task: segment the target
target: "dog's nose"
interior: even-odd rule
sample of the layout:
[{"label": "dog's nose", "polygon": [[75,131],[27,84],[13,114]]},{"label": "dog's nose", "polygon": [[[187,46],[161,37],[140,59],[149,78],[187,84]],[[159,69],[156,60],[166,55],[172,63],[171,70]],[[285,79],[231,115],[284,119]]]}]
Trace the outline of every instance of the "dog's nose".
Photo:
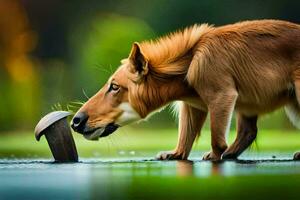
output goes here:
[{"label": "dog's nose", "polygon": [[84,131],[85,126],[88,119],[88,115],[87,114],[83,112],[80,112],[76,114],[73,118],[71,122],[71,126],[73,130],[79,133],[83,133]]}]

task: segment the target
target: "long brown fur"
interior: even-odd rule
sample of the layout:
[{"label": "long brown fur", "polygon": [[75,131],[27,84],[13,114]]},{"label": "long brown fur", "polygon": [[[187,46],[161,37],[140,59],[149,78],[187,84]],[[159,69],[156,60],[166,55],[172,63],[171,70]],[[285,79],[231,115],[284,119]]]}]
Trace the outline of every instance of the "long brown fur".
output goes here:
[{"label": "long brown fur", "polygon": [[[135,43],[128,59],[124,60],[120,67],[111,78],[117,82],[124,89],[123,96],[119,98],[129,102],[142,118],[173,101],[178,100],[183,101],[180,113],[179,137],[177,147],[172,152],[165,152],[158,155],[158,159],[187,159],[195,138],[199,134],[208,112],[210,113],[211,123],[211,137],[212,151],[204,156],[204,159],[217,160],[224,158],[235,158],[243,152],[252,142],[255,138],[257,133],[256,122],[259,115],[270,112],[282,106],[286,106],[295,113],[299,113],[300,91],[300,25],[278,20],[259,20],[257,21],[247,21],[225,26],[217,27],[205,25],[195,25],[182,31],[176,32],[155,41]],[[232,114],[235,109],[238,115],[238,134],[236,140],[231,146],[227,147],[225,135],[229,128]],[[92,111],[92,105],[88,101],[80,111],[85,112],[92,116],[100,115]],[[93,106],[101,104],[103,100],[96,97],[90,101],[99,102]]]}]

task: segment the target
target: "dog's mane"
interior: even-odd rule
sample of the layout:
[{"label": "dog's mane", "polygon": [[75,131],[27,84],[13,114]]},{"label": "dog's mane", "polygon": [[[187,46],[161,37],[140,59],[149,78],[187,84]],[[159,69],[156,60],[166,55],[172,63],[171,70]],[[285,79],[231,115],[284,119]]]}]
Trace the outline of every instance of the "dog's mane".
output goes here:
[{"label": "dog's mane", "polygon": [[145,56],[149,61],[150,67],[157,73],[167,74],[172,75],[182,74],[186,72],[188,66],[183,66],[183,62],[187,59],[186,57],[187,55],[197,43],[202,35],[213,28],[207,24],[203,24],[201,25],[194,25],[183,30],[171,33],[168,35],[155,40],[146,41],[141,43],[141,47],[142,51]]},{"label": "dog's mane", "polygon": [[[181,31],[178,31],[153,41],[148,41],[140,43],[141,51],[149,63],[149,74],[146,75],[147,84],[138,85],[133,88],[137,91],[132,92],[130,97],[132,105],[138,110],[139,114],[144,117],[154,109],[163,106],[167,104],[171,94],[173,99],[175,100],[185,92],[180,90],[176,84],[182,85],[182,83],[177,81],[177,78],[168,78],[171,76],[186,76],[190,64],[194,54],[193,50],[200,41],[202,36],[214,28],[206,24],[196,25],[187,28]],[[162,82],[166,83],[167,80],[167,84],[162,84]]]}]

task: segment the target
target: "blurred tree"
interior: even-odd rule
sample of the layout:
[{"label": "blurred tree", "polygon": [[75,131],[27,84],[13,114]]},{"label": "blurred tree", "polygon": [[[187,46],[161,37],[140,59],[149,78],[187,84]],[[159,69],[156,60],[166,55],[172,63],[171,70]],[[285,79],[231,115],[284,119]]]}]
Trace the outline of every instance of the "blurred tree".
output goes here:
[{"label": "blurred tree", "polygon": [[29,22],[26,16],[26,14],[19,2],[14,0],[2,0],[0,3],[0,56],[0,68],[1,72],[0,83],[0,130],[9,129],[14,129],[26,126],[27,123],[36,116],[39,109],[39,86],[37,83],[38,79],[33,60],[30,58],[29,53],[34,49],[36,42],[36,34],[30,29]]},{"label": "blurred tree", "polygon": [[110,76],[120,64],[120,60],[128,57],[133,41],[140,41],[145,39],[154,37],[154,32],[144,21],[134,18],[109,14],[97,14],[92,18],[80,23],[78,27],[70,32],[70,42],[74,60],[73,61],[73,66],[77,68],[74,72],[74,80],[77,84],[75,90],[81,92],[76,94],[83,97],[82,90],[83,88],[89,95],[93,94],[100,89]]}]

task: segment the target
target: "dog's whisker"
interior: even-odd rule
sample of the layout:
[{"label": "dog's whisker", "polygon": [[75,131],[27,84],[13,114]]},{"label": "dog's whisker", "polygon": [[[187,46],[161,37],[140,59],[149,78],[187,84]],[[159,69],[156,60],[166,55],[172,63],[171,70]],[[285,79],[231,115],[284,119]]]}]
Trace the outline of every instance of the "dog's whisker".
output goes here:
[{"label": "dog's whisker", "polygon": [[84,95],[87,99],[88,101],[90,98],[86,93],[84,89],[82,87],[82,91]]},{"label": "dog's whisker", "polygon": [[111,75],[114,71],[112,65],[110,64],[109,66],[110,70]]},{"label": "dog's whisker", "polygon": [[105,68],[105,67],[98,64],[96,64],[95,67],[96,69],[106,73],[109,74],[111,74],[111,72],[110,72],[106,69]]}]

